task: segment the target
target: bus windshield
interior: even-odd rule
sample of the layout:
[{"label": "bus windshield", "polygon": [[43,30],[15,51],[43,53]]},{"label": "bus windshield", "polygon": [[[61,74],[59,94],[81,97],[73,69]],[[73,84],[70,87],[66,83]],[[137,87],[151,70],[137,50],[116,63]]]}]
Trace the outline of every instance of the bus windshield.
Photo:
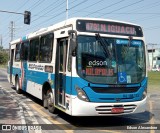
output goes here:
[{"label": "bus windshield", "polygon": [[77,58],[77,71],[79,76],[87,81],[92,83],[111,84],[125,84],[138,83],[142,81],[146,75],[145,74],[146,70],[145,59],[145,53],[144,44],[142,40],[134,40],[115,38],[111,38],[92,36],[78,36]]}]

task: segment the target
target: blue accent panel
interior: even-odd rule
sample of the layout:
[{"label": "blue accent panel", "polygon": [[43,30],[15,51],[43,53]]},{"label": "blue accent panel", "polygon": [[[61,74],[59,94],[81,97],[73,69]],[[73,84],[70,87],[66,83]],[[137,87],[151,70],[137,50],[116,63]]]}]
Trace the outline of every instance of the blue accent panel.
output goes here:
[{"label": "blue accent panel", "polygon": [[86,86],[85,91],[86,93],[89,98],[90,101],[93,102],[117,102],[117,99],[119,99],[119,102],[126,102],[137,101],[141,99],[140,93],[139,91],[135,93],[129,94],[130,93],[113,94],[97,93],[92,90],[91,88],[87,87]]},{"label": "blue accent panel", "polygon": [[117,99],[119,99],[119,102],[126,102],[137,101],[141,100],[144,89],[144,87],[141,87],[137,92],[133,93],[122,93],[116,94],[98,93],[94,92],[90,87],[86,87],[83,89],[89,98],[90,101],[93,102],[117,102]]},{"label": "blue accent panel", "polygon": [[26,41],[27,40],[27,36],[23,36],[22,39],[22,41]]},{"label": "blue accent panel", "polygon": [[141,46],[142,45],[142,41],[133,40],[132,42],[131,40],[131,45],[136,46]]},{"label": "blue accent panel", "polygon": [[49,80],[48,79],[48,73],[35,71],[29,70],[28,69],[27,76],[27,80],[34,82],[35,82],[42,85],[44,82],[45,81]]},{"label": "blue accent panel", "polygon": [[19,68],[14,68],[13,66],[13,75],[15,76],[17,73],[20,78],[21,76],[21,69]]},{"label": "blue accent panel", "polygon": [[119,44],[122,45],[120,44],[127,45],[129,41],[127,40],[120,39],[116,39],[116,44]]},{"label": "blue accent panel", "polygon": [[48,77],[48,73],[44,72],[40,72],[32,70],[28,70],[27,66],[27,62],[23,62],[23,71],[20,70],[22,69],[18,68],[13,68],[13,75],[15,76],[17,74],[20,76],[18,77],[22,77],[22,71],[23,73],[24,71],[24,76],[22,84],[23,87],[21,88],[25,91],[26,91],[27,85],[27,81],[31,81],[36,83],[39,84],[43,85],[44,82],[48,81],[51,85],[52,88],[54,88],[54,84],[55,76],[54,74],[51,74],[51,78],[49,82]]},{"label": "blue accent panel", "polygon": [[27,63],[28,62],[24,61],[22,66],[23,68],[22,74],[23,76],[22,89],[22,90],[26,91],[27,85],[27,74],[28,72]]},{"label": "blue accent panel", "polygon": [[73,77],[72,80],[72,93],[71,91],[72,95],[77,95],[76,87],[78,87],[82,89],[83,88],[87,86],[88,86],[88,82],[84,80],[81,78],[77,77]]},{"label": "blue accent panel", "polygon": [[[109,85],[103,84],[98,84],[99,87],[109,87]],[[97,87],[97,84],[94,84],[90,83],[90,86],[93,87]]]},{"label": "blue accent panel", "polygon": [[140,87],[140,84],[129,84],[127,85],[125,86],[127,87]]},{"label": "blue accent panel", "polygon": [[146,86],[147,84],[148,78],[146,78],[141,82],[141,86]]},{"label": "blue accent panel", "polygon": [[138,101],[142,99],[143,93],[146,88],[147,84],[147,78],[146,78],[141,82],[143,83],[135,84],[129,84],[125,87],[127,88],[125,89],[130,89],[128,88],[127,87],[137,87],[140,89],[136,92],[132,93],[116,93],[118,94],[112,93],[97,93],[92,90],[91,87],[102,87],[107,89],[108,85],[96,84],[90,84],[90,86],[88,86],[88,82],[80,78],[76,77],[77,78],[72,78],[72,95],[77,95],[76,86],[77,86],[82,89],[83,89],[83,90],[86,94],[91,102],[117,102],[117,99],[119,99],[119,102],[127,102]]},{"label": "blue accent panel", "polygon": [[[123,45],[121,44],[125,45],[128,45],[129,43],[129,41],[124,39],[116,39],[116,44],[119,45]],[[142,41],[136,40],[132,40],[131,43],[132,46],[141,46],[142,45]]]},{"label": "blue accent panel", "polygon": [[72,78],[68,76],[66,76],[66,93],[68,94],[72,94],[72,87],[71,85],[72,81],[71,83],[72,79]]},{"label": "blue accent panel", "polygon": [[[26,77],[26,82],[29,81],[35,82],[36,83],[41,85],[45,84],[43,83],[47,81],[50,83],[52,89],[54,89],[55,88],[54,83],[55,79],[55,75],[50,73],[42,72],[40,72],[32,70],[26,70],[26,74],[27,72]],[[50,75],[50,80],[49,77],[49,73]]]},{"label": "blue accent panel", "polygon": [[121,83],[126,83],[127,81],[127,76],[126,72],[118,72],[118,82]]}]

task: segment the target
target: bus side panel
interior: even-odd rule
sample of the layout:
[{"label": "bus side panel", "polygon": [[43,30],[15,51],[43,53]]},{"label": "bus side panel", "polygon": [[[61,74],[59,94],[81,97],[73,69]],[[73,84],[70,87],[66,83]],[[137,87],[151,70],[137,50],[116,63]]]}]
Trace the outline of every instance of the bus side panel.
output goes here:
[{"label": "bus side panel", "polygon": [[27,68],[25,72],[26,72],[26,77],[23,78],[26,79],[26,90],[24,90],[28,93],[29,93],[34,96],[42,100],[42,92],[43,84],[48,81],[53,89],[54,75],[52,74],[44,71],[45,67],[46,64],[34,63],[28,63],[28,65],[26,65]]},{"label": "bus side panel", "polygon": [[15,86],[15,82],[16,76],[18,76],[21,83],[21,62],[14,62],[13,65],[12,79],[13,86],[14,84]]}]

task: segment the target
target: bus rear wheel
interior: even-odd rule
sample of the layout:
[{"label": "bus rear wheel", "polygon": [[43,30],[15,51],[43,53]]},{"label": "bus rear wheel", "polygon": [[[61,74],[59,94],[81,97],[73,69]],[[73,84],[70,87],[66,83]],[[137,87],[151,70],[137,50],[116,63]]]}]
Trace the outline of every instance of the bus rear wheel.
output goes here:
[{"label": "bus rear wheel", "polygon": [[54,100],[52,91],[48,90],[47,93],[47,105],[49,112],[54,113],[55,111]]},{"label": "bus rear wheel", "polygon": [[19,78],[17,75],[15,83],[16,92],[19,94],[21,94],[22,90],[20,89]]}]

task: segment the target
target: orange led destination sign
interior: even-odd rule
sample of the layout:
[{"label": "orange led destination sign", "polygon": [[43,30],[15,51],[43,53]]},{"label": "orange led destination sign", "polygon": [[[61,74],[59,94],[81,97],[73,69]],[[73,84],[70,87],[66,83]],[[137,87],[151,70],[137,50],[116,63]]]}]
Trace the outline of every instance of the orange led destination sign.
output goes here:
[{"label": "orange led destination sign", "polygon": [[86,68],[86,73],[84,73],[88,76],[113,76],[114,74],[114,70],[113,69],[99,68]]},{"label": "orange led destination sign", "polygon": [[88,20],[77,20],[77,30],[83,32],[91,32],[100,33],[109,34],[120,35],[133,36],[137,36],[142,37],[143,35],[141,27],[139,26],[123,23],[114,22],[104,21],[98,21],[92,20],[94,21]]},{"label": "orange led destination sign", "polygon": [[89,31],[105,32],[112,33],[125,34],[134,35],[136,34],[135,29],[135,27],[121,25],[111,24],[106,24],[92,23],[86,23],[86,30]]}]

